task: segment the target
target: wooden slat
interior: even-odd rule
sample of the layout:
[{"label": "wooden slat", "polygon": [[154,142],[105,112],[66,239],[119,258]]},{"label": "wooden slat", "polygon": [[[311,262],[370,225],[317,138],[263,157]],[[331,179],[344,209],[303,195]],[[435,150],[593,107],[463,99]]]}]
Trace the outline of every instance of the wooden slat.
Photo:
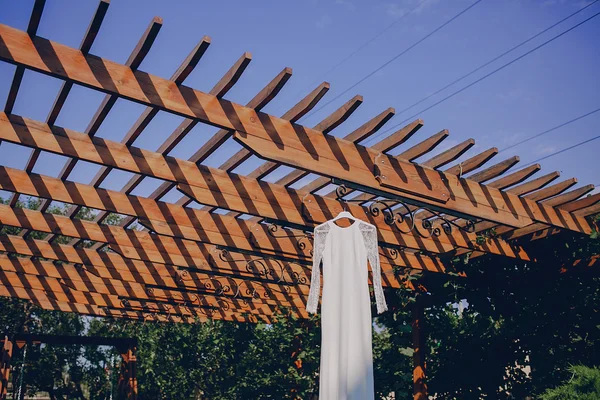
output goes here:
[{"label": "wooden slat", "polygon": [[249,64],[252,58],[250,53],[245,52],[215,86],[210,93],[219,98],[224,96],[237,82]]},{"label": "wooden slat", "polygon": [[[254,106],[259,109],[267,105],[275,97],[288,81],[291,76],[292,72],[290,68],[285,68],[249,102],[247,106]],[[226,130],[219,130],[207,143],[211,143],[213,147],[205,149],[204,153],[197,153],[189,159],[192,162],[200,162],[202,157],[206,157],[215,150],[223,142],[230,136],[230,132]],[[197,121],[186,119],[179,126],[169,137],[174,139],[179,142],[196,125]],[[241,74],[241,72],[236,72],[236,66],[241,67],[244,63],[238,63],[232,67],[212,90],[214,92],[222,92],[221,88],[226,78]],[[159,198],[163,196],[175,186],[171,183],[165,182],[158,187],[150,196],[152,198]],[[126,193],[131,193],[141,182],[144,176],[135,176],[121,189]],[[100,222],[109,214],[101,212],[94,221]],[[132,223],[135,219],[129,218],[122,221],[121,226],[127,226]],[[170,150],[167,146],[163,145],[164,149],[163,154],[167,154]]]},{"label": "wooden slat", "polygon": [[[86,271],[85,266],[77,267],[69,264],[61,263],[59,269],[53,262],[37,259],[33,260],[21,257],[12,257],[0,254],[0,270],[3,274],[2,278],[6,279],[5,284],[19,287],[20,282],[29,285],[24,287],[43,290],[47,285],[60,290],[64,285],[79,292],[88,293],[95,297],[111,301],[118,304],[118,297],[122,297],[132,300],[153,302],[158,301],[180,300],[192,305],[218,307],[222,301],[232,305],[232,309],[257,314],[273,314],[270,307],[289,307],[295,315],[306,318],[308,315],[301,301],[298,308],[290,304],[273,299],[258,297],[235,297],[231,290],[226,293],[218,294],[211,290],[193,291],[183,287],[174,289],[149,286],[135,282],[122,281],[115,279],[102,279]],[[213,284],[218,284],[214,279]]]},{"label": "wooden slat", "polygon": [[[242,311],[254,314],[272,315],[272,308],[278,305],[268,305],[261,300],[249,301],[245,299],[218,297],[208,293],[196,294],[184,291],[171,291],[167,289],[154,289],[153,296],[148,293],[142,285],[130,284],[126,287],[116,284],[112,281],[103,281],[96,279],[88,282],[73,280],[68,277],[54,278],[45,273],[31,274],[14,272],[7,269],[34,269],[50,270],[52,262],[37,260],[34,264],[16,257],[12,259],[5,255],[0,255],[0,280],[5,286],[20,287],[28,289],[46,290],[68,297],[81,296],[77,301],[81,303],[81,298],[94,300],[95,305],[104,306],[118,306],[123,297],[130,301],[136,301],[156,303],[166,302],[179,298],[191,306],[220,308],[220,303],[230,304],[233,310]],[[70,268],[66,264],[65,269]]]},{"label": "wooden slat", "polygon": [[395,157],[411,161],[412,161],[418,158],[431,151],[447,138],[449,134],[448,130],[443,130],[423,141],[419,143],[407,150],[402,152]]},{"label": "wooden slat", "polygon": [[513,188],[506,190],[508,192],[519,196],[527,194],[540,189],[544,187],[556,179],[560,176],[560,172],[554,170],[554,172],[547,174],[543,176],[524,183]]},{"label": "wooden slat", "polygon": [[517,155],[512,157],[494,165],[474,174],[470,175],[467,179],[475,182],[482,183],[497,177],[501,175],[520,161],[520,159]]},{"label": "wooden slat", "polygon": [[314,129],[323,133],[327,133],[333,130],[338,126],[344,122],[349,116],[353,114],[357,107],[361,105],[363,101],[363,97],[359,95],[356,95],[336,111],[326,118],[314,128]]},{"label": "wooden slat", "polygon": [[[93,249],[54,244],[46,241],[27,239],[11,235],[0,235],[0,247],[1,251],[34,257],[39,257],[84,266],[90,272],[104,279],[125,281],[157,286],[203,289],[205,279],[225,279],[233,289],[244,286],[240,282],[253,289],[266,288],[275,294],[274,298],[281,298],[290,301],[295,298],[304,299],[310,279],[310,270],[297,268],[289,262],[229,252],[227,256],[215,246],[207,245],[202,247],[204,258],[195,263],[193,267],[185,265],[172,265],[149,260],[153,255],[144,255],[143,259],[127,258],[113,251],[98,251]],[[388,286],[395,287],[399,286],[388,279]]]},{"label": "wooden slat", "polygon": [[[157,37],[162,25],[162,19],[158,17],[154,17],[127,60],[125,65],[133,71],[137,70],[143,61]],[[92,119],[88,125],[84,133],[92,137],[95,136],[110,111],[118,99],[119,95],[107,94],[103,99]],[[77,159],[71,159],[66,162],[59,174],[60,179],[66,179],[75,167],[77,163]],[[43,202],[40,206],[40,211],[45,211],[49,207],[51,202]]]},{"label": "wooden slat", "polygon": [[[7,114],[11,114],[12,113],[19,89],[21,84],[25,69],[21,66],[17,66],[9,91],[4,109]],[[46,0],[35,0],[34,4],[28,25],[27,34],[31,36],[35,36],[37,32]]]},{"label": "wooden slat", "polygon": [[430,159],[422,163],[422,165],[432,168],[436,169],[441,167],[457,159],[461,156],[472,147],[476,144],[474,139],[468,139],[458,144],[445,151]]},{"label": "wooden slat", "polygon": [[359,127],[344,137],[347,141],[357,142],[357,143],[370,137],[382,128],[388,120],[389,121],[395,114],[394,108],[388,108]]},{"label": "wooden slat", "polygon": [[553,196],[555,196],[567,190],[578,182],[576,178],[571,178],[558,183],[547,187],[530,194],[525,195],[524,197],[534,201],[544,200]]},{"label": "wooden slat", "polygon": [[[372,171],[374,159],[380,155],[370,149],[308,129],[291,123],[183,86],[176,86],[171,82],[145,73],[133,72],[127,67],[97,58],[85,57],[77,50],[38,38],[31,39],[24,32],[1,25],[0,38],[4,44],[0,48],[0,59],[60,78],[75,81],[85,86],[112,93],[119,92],[122,97],[146,104],[155,106],[173,113],[194,118],[218,127],[235,130],[234,138],[252,149],[264,158],[367,186],[376,185]],[[587,221],[566,213],[525,201],[527,208],[516,197],[505,196],[493,188],[484,188],[464,179],[470,193],[452,176],[429,172],[415,165],[401,163],[391,166],[395,172],[409,178],[404,180],[398,175],[391,175],[382,186],[391,194],[399,193],[405,198],[438,205],[442,198],[448,198],[441,207],[449,212],[463,213],[511,226],[520,227],[530,224],[534,220],[577,231],[588,233],[592,231]],[[442,178],[450,183],[452,193],[443,188]],[[393,163],[385,157],[376,161],[381,169],[380,161]],[[99,70],[100,63],[103,71],[110,71],[110,76]],[[155,89],[148,96],[150,85]],[[473,198],[478,204],[473,207]]]},{"label": "wooden slat", "polygon": [[566,203],[572,202],[594,190],[595,186],[590,184],[556,196],[542,201],[545,204],[551,206],[560,206]]},{"label": "wooden slat", "polygon": [[474,156],[456,165],[452,166],[445,170],[445,172],[451,174],[456,175],[462,177],[463,174],[467,174],[482,166],[486,163],[492,158],[497,155],[499,149],[495,148],[491,148]]},{"label": "wooden slat", "polygon": [[541,164],[535,164],[525,168],[502,177],[488,184],[489,187],[493,187],[502,190],[522,182],[530,177],[541,169]]},{"label": "wooden slat", "polygon": [[[187,267],[195,267],[198,263],[202,265],[206,263],[202,245],[195,241],[176,238],[132,230],[125,230],[120,227],[104,225],[98,225],[92,222],[71,219],[61,216],[36,212],[31,210],[15,209],[0,205],[0,222],[6,225],[12,226],[110,244],[119,247],[120,252],[126,252],[128,257],[136,258],[148,261],[171,264]],[[232,247],[242,247],[248,250],[274,255],[276,251],[266,252],[269,242],[277,244],[276,250],[282,248],[281,244],[285,244],[284,239],[270,238],[264,234],[258,238],[257,242],[262,240],[262,244],[258,249],[248,245],[248,238],[240,236],[234,236],[224,233],[208,230],[196,239],[206,243],[214,243]],[[412,255],[403,255],[399,258],[382,260],[383,270],[388,271],[393,270],[394,266],[403,267],[412,267],[410,263],[405,265],[404,261],[413,262]],[[432,260],[426,269],[437,270],[440,262]],[[419,268],[429,257],[425,257],[415,263],[414,268]],[[299,246],[293,246],[286,251],[291,255]],[[253,229],[251,233],[258,235],[266,229],[259,230]],[[159,229],[161,224],[153,224],[153,228]],[[520,257],[527,257],[519,251],[516,255]],[[483,250],[488,246],[475,246]],[[310,248],[309,243],[305,243],[308,252]],[[506,251],[505,247],[500,246],[502,252]],[[304,273],[298,269],[297,273]],[[184,231],[182,226],[179,231]],[[166,226],[167,232],[170,227]]]},{"label": "wooden slat", "polygon": [[[362,103],[362,97],[358,96],[355,96],[344,105],[318,124],[322,129],[329,130],[333,126],[338,126],[350,116]],[[247,149],[244,148],[239,151],[231,158],[222,164],[219,168],[224,170],[231,171],[253,154]],[[262,164],[248,175],[250,177],[254,177],[258,179],[270,173],[280,166],[280,164],[267,161]],[[291,117],[295,117],[295,115],[288,115]],[[180,202],[179,204],[187,205],[184,203]],[[303,171],[299,171],[301,174]]]},{"label": "wooden slat", "polygon": [[[552,206],[560,206],[561,210],[568,207],[562,207],[568,204],[566,203],[572,202],[595,189],[594,185],[587,185],[582,187],[557,196],[542,200],[541,203]],[[498,229],[498,233],[503,235],[509,239],[515,239],[551,228],[546,224],[536,223],[519,229],[512,230],[502,229]]]},{"label": "wooden slat", "polygon": [[[394,114],[394,110],[390,108],[368,121],[360,127],[345,136],[345,139],[350,140],[354,142],[358,142],[367,138],[379,130]],[[249,177],[253,177],[258,179],[262,179],[281,165],[278,163],[267,161],[248,174]],[[301,179],[307,175],[307,172],[300,170],[294,170],[278,180],[276,183],[283,185],[288,186]],[[316,126],[322,125],[326,120],[333,121],[331,118],[333,115],[339,113],[340,108]],[[347,109],[351,109],[349,107],[343,106]]]},{"label": "wooden slat", "polygon": [[[87,161],[109,164],[114,167],[179,183],[179,189],[190,196],[198,199],[200,203],[227,208],[236,211],[302,225],[306,225],[306,211],[310,210],[310,215],[317,224],[331,218],[331,214],[339,210],[339,204],[334,200],[312,196],[309,200],[321,206],[319,210],[305,205],[306,194],[273,184],[263,183],[226,172],[198,166],[191,163],[102,139],[94,138],[67,130],[58,131],[52,134],[48,126],[15,116],[10,117],[11,121],[4,120],[0,114],[0,134],[11,141],[21,138],[16,142],[31,146],[42,146],[48,151],[61,153],[66,150],[71,157],[83,157]],[[355,215],[360,216],[379,227],[381,231],[381,240],[390,244],[419,249],[426,248],[432,252],[450,251],[455,245],[472,247],[477,240],[469,234],[454,234],[452,238],[441,235],[435,238],[425,237],[414,232],[404,234],[384,222],[383,215],[376,218],[370,215],[367,209],[357,206],[353,208]]]},{"label": "wooden slat", "polygon": [[[178,84],[182,84],[185,79],[193,70],[207,50],[210,43],[210,38],[205,36],[196,46],[172,76],[170,79]],[[158,110],[148,106],[142,113],[131,129],[127,133],[121,143],[127,145],[131,145],[143,131],[146,127],[158,113]],[[102,166],[91,181],[91,185],[98,187],[103,183],[113,168]],[[75,215],[79,212],[80,208],[76,206],[68,209],[67,216],[71,217]],[[98,220],[102,220],[101,216]]]},{"label": "wooden slat", "polygon": [[[83,54],[88,54],[98,34],[105,16],[108,10],[109,0],[100,0],[94,16],[87,29],[79,48]],[[50,125],[54,125],[72,87],[72,83],[64,81],[50,111],[46,121]]]},{"label": "wooden slat", "polygon": [[[257,319],[267,323],[271,322],[271,319],[264,315],[234,312],[235,311],[218,311],[204,315],[199,314],[194,316],[188,312],[187,313],[180,307],[173,307],[174,311],[168,312],[162,311],[157,308],[156,310],[149,309],[142,311],[132,312],[120,304],[114,304],[109,307],[114,313],[104,307],[97,305],[95,299],[90,300],[80,293],[75,291],[71,291],[74,295],[76,301],[67,301],[68,297],[64,294],[51,291],[9,286],[0,284],[0,296],[7,297],[13,297],[31,301],[34,304],[48,310],[52,310],[104,317],[105,316],[134,319],[147,320],[147,317],[155,313],[162,313],[163,317],[157,320],[168,322],[193,322],[194,318],[204,321],[211,319],[220,319],[229,321],[244,322],[257,322]],[[185,316],[191,319],[179,319]]]},{"label": "wooden slat", "polygon": [[597,194],[590,195],[578,200],[570,202],[561,206],[561,208],[567,211],[571,212],[575,212],[582,209],[592,206],[600,202],[600,193],[595,193]]}]

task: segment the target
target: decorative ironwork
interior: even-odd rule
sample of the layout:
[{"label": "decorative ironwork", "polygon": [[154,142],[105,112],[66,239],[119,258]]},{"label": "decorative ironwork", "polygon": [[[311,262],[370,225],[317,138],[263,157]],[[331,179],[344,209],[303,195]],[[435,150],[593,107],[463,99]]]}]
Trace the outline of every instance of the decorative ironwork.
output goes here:
[{"label": "decorative ironwork", "polygon": [[[422,206],[411,205],[398,198],[384,200],[378,199],[365,201],[364,199],[343,199],[351,190],[344,184],[339,184],[336,189],[336,200],[343,203],[358,203],[363,204],[370,203],[365,208],[369,215],[373,217],[383,217],[383,221],[388,225],[393,227],[402,233],[416,233],[425,238],[433,236],[440,236],[443,232],[449,236],[454,228],[471,233],[475,231],[475,221],[470,218],[464,218],[464,225],[458,224],[441,213]],[[436,220],[418,218],[418,214],[423,211],[427,212],[430,216],[435,216]],[[423,229],[419,229],[419,222]]]},{"label": "decorative ironwork", "polygon": [[380,256],[381,256],[389,260],[393,261],[397,260],[400,256],[400,251],[394,248],[386,248],[385,251],[379,251]]},{"label": "decorative ironwork", "polygon": [[[246,271],[259,277],[262,278],[275,280],[275,284],[307,284],[307,278],[295,272],[287,273],[290,278],[289,282],[286,278],[286,270],[285,265],[282,261],[275,258],[261,257],[250,259],[246,258],[238,259],[233,259],[228,249],[221,248],[218,255],[219,259],[225,262],[244,262],[246,263],[245,267]],[[279,274],[276,274],[277,271],[273,268],[269,266],[269,263],[277,266],[279,270]]]},{"label": "decorative ironwork", "polygon": [[[312,232],[302,232],[304,231],[297,232],[293,231],[288,228],[285,228],[275,223],[270,223],[267,225],[256,223],[251,229],[251,231],[258,231],[258,230],[266,227],[267,234],[272,237],[278,239],[296,239],[291,241],[293,241],[297,249],[303,252],[307,249],[308,244],[312,244]],[[260,243],[262,242],[251,232],[249,240],[252,245],[257,248],[261,248]],[[312,257],[312,247],[309,252]]]},{"label": "decorative ironwork", "polygon": [[231,287],[226,283],[222,283],[219,279],[214,277],[203,279],[194,279],[191,275],[189,270],[182,269],[184,270],[178,270],[176,279],[177,283],[185,287],[189,287],[185,285],[185,281],[194,283],[196,287],[200,287],[208,292],[213,293],[217,295],[222,295],[231,291]]}]

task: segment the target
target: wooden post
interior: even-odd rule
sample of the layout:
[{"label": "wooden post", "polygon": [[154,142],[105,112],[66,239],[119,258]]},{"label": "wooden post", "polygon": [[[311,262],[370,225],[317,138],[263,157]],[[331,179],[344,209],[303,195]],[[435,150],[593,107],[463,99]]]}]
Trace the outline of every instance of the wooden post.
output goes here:
[{"label": "wooden post", "polygon": [[414,350],[413,359],[413,400],[427,400],[427,387],[425,383],[425,372],[426,368],[425,357],[425,342],[423,329],[424,319],[424,314],[423,303],[419,296],[413,306],[412,315],[413,320],[412,325],[413,346]]},{"label": "wooden post", "polygon": [[6,336],[4,337],[2,344],[2,348],[0,354],[0,400],[6,400],[10,372],[10,368],[11,360],[13,352],[13,344],[11,340]]},{"label": "wooden post", "polygon": [[122,360],[120,373],[118,387],[119,399],[136,400],[138,393],[136,371],[136,345],[132,345],[124,351],[121,351]]}]

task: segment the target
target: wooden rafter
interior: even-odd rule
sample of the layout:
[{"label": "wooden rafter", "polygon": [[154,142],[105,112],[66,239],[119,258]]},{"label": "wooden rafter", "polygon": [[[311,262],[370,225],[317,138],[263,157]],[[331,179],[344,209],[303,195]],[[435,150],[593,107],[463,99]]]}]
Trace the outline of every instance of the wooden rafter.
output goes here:
[{"label": "wooden rafter", "polygon": [[[520,200],[467,180],[458,181],[450,175],[433,174],[415,165],[396,162],[370,149],[332,137],[325,138],[320,132],[296,125],[291,123],[180,85],[145,73],[135,72],[129,68],[100,58],[83,55],[79,50],[38,38],[32,38],[22,31],[5,26],[0,26],[0,35],[3,45],[0,49],[0,59],[21,66],[126,98],[223,128],[235,130],[234,137],[263,157],[301,168],[328,175],[362,185],[385,187],[385,192],[454,212],[466,214],[515,227],[522,227],[535,221],[588,234],[592,230],[587,222],[568,213],[558,213],[555,209]],[[375,164],[381,169],[385,184],[379,186],[371,173]],[[473,207],[470,198],[475,198],[480,207]],[[55,60],[49,59],[49,54],[56,54]],[[152,96],[147,95],[152,86]],[[109,75],[101,71],[110,71]],[[403,177],[410,177],[406,182]]]},{"label": "wooden rafter", "polygon": [[[536,262],[526,250],[524,237],[534,240],[565,230],[587,234],[595,227],[586,217],[600,211],[600,195],[584,196],[594,188],[590,185],[568,191],[577,181],[573,178],[552,185],[559,172],[529,179],[541,169],[538,163],[510,173],[519,160],[517,155],[487,167],[499,149],[491,148],[457,163],[476,143],[472,138],[431,156],[449,135],[446,129],[392,156],[388,153],[402,145],[424,125],[419,119],[366,148],[361,143],[381,129],[395,112],[388,108],[342,138],[331,135],[364,101],[358,94],[311,129],[296,122],[318,104],[330,87],[324,82],[279,118],[261,112],[291,78],[291,69],[285,68],[243,107],[224,98],[251,61],[250,53],[244,53],[207,94],[182,85],[207,50],[211,40],[204,36],[168,81],[138,70],[163,22],[155,18],[124,65],[88,54],[109,5],[102,0],[78,50],[35,36],[45,1],[36,1],[27,33],[0,24],[0,60],[17,65],[5,112],[0,114],[0,140],[33,148],[32,155],[23,172],[0,165],[0,189],[14,193],[9,205],[0,205],[0,225],[21,228],[19,236],[0,234],[0,295],[26,299],[44,308],[107,317],[178,322],[216,318],[230,321],[271,322],[283,308],[301,318],[307,317],[304,307],[309,288],[312,252],[311,229],[336,215],[343,206],[378,228],[384,287],[415,289],[405,276],[416,271],[446,273],[449,256],[471,253],[473,257],[489,254]],[[46,123],[11,114],[25,68],[64,80]],[[85,132],[78,133],[54,124],[74,83],[106,93],[104,99]],[[94,137],[113,105],[122,97],[147,106],[120,143]],[[185,117],[154,153],[132,145],[160,110]],[[187,162],[168,155],[199,122],[220,128]],[[31,172],[43,150],[70,158],[57,179]],[[216,168],[209,168],[202,163],[231,137],[244,147]],[[88,185],[68,181],[69,174],[80,160],[101,165],[98,173]],[[99,188],[114,168],[135,174],[119,192]],[[131,194],[146,176],[164,181],[147,198]],[[14,207],[20,194],[43,199],[39,212]],[[246,177],[232,172],[255,154],[264,162]],[[46,213],[51,200],[72,205],[65,217]],[[26,238],[33,231],[49,234],[45,239],[72,238],[68,245]],[[281,165],[295,168],[273,184],[265,181]],[[173,204],[160,199],[175,187],[185,196]],[[75,217],[83,206],[98,212],[93,222]],[[344,192],[316,193],[332,182],[344,185]],[[111,212],[123,217],[119,227],[102,223]],[[290,187],[313,172],[317,177],[298,190]],[[575,261],[574,265],[597,265],[597,259]],[[136,220],[145,230],[127,229]],[[188,207],[193,200],[202,205],[202,210]],[[492,227],[496,235],[480,235]],[[225,216],[215,210],[229,210]]]}]

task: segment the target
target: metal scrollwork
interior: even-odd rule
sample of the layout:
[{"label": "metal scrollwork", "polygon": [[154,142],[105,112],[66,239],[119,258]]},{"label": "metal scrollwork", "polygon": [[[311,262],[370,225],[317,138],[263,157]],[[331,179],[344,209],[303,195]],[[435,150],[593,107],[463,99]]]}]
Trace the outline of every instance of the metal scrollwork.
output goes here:
[{"label": "metal scrollwork", "polygon": [[[300,250],[306,250],[307,246],[307,243],[311,243],[312,238],[312,234],[309,232],[295,233],[288,229],[284,229],[279,226],[272,223],[268,225],[267,230],[270,236],[276,238],[296,238],[296,247]],[[283,234],[278,234],[279,231],[286,232]]]},{"label": "metal scrollwork", "polygon": [[[259,278],[274,280],[276,284],[282,285],[307,284],[308,280],[306,276],[290,269],[288,264],[294,263],[290,261],[282,261],[275,258],[265,257],[261,257],[250,259],[247,257],[239,259],[235,259],[231,257],[231,253],[226,249],[220,249],[218,256],[222,261],[230,263],[233,262],[245,262],[245,270]],[[240,297],[240,289],[238,283],[237,287],[231,288],[223,286],[232,291],[235,297]],[[289,288],[284,288],[285,293],[289,293]],[[298,264],[299,268],[305,269],[306,268]]]},{"label": "metal scrollwork", "polygon": [[[442,234],[442,230],[447,236],[451,234],[454,228],[458,229],[465,232],[472,233],[475,231],[475,221],[470,219],[465,219],[464,226],[457,223],[445,217],[444,215],[434,212],[428,210],[428,212],[436,216],[438,218],[433,221],[430,219],[423,219],[421,225],[425,231],[429,232],[430,236],[439,236]],[[425,235],[421,233],[422,236],[426,236]]]},{"label": "metal scrollwork", "polygon": [[397,260],[400,255],[400,253],[397,249],[393,248],[386,248],[385,251],[381,251],[379,252],[380,256],[392,261]]},{"label": "metal scrollwork", "polygon": [[[443,233],[450,235],[455,228],[459,230],[471,233],[475,230],[475,221],[471,219],[464,219],[464,224],[459,224],[448,218],[442,214],[424,207],[409,205],[398,199],[388,200],[377,199],[370,201],[369,205],[364,208],[372,217],[383,217],[383,221],[388,225],[393,227],[403,233],[408,233],[415,232],[422,237],[440,236]],[[343,184],[336,187],[336,200],[343,203],[368,203],[363,199],[344,199],[343,197],[349,193],[349,189]],[[418,214],[424,210],[430,217],[435,216],[436,220],[418,218]],[[420,227],[416,225],[420,220]]]}]

